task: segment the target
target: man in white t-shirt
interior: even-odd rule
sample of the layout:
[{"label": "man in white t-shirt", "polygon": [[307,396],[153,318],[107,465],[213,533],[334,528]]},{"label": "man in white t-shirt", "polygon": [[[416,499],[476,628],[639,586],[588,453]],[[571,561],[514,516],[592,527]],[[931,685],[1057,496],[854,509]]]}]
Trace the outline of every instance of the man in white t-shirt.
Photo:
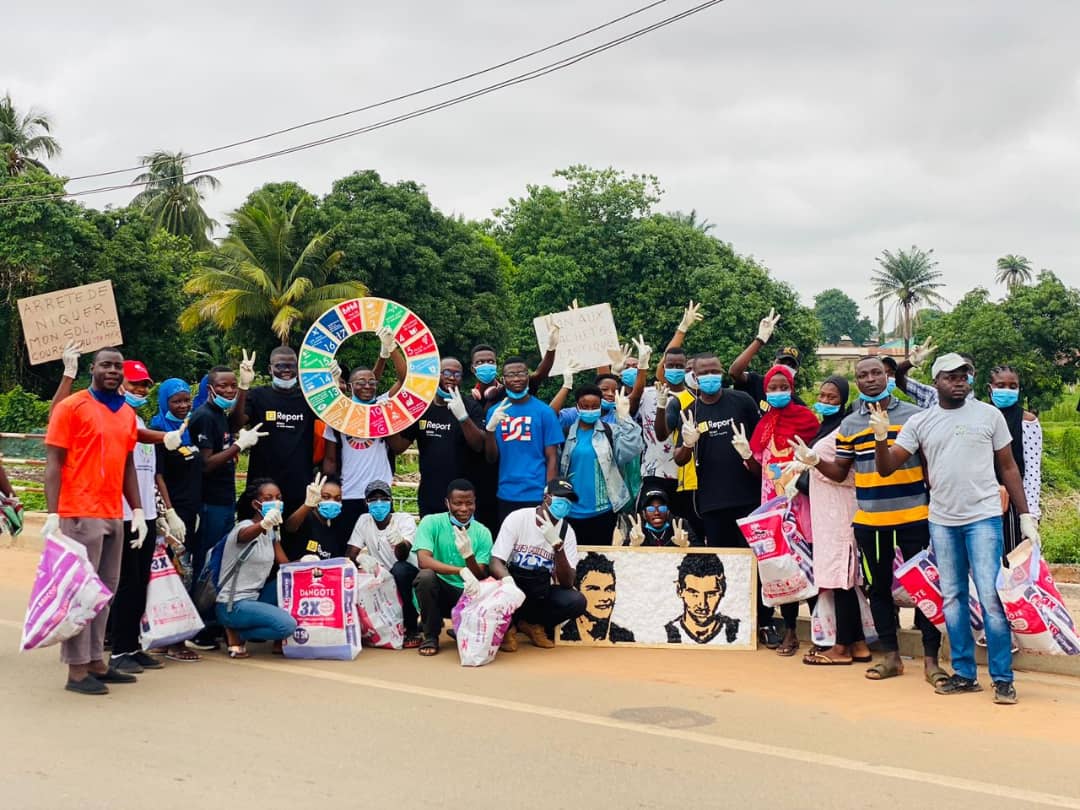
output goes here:
[{"label": "man in white t-shirt", "polygon": [[[554,632],[556,627],[565,621],[574,619],[585,612],[586,600],[573,586],[579,557],[574,531],[566,519],[572,502],[576,502],[578,497],[568,480],[555,478],[548,482],[541,506],[523,508],[511,512],[503,522],[491,552],[490,573],[497,579],[512,577],[515,583],[526,595],[526,600],[516,614],[517,626],[538,648],[554,648]],[[504,639],[502,650],[513,653],[517,648],[516,634],[512,626]]]}]

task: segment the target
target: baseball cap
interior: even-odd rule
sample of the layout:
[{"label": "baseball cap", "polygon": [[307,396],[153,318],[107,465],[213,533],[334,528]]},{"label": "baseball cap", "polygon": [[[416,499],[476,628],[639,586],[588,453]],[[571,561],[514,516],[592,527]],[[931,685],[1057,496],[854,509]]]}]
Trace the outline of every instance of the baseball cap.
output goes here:
[{"label": "baseball cap", "polygon": [[792,360],[797,368],[800,364],[799,358],[800,354],[799,350],[795,347],[789,347],[782,347],[777,353],[775,358],[776,362],[780,362],[784,360]]},{"label": "baseball cap", "polygon": [[153,381],[144,363],[138,360],[125,360],[123,364],[123,375],[125,379],[131,382],[137,382],[146,381],[153,385]]},{"label": "baseball cap", "polygon": [[374,494],[379,493],[392,498],[392,489],[390,484],[381,480],[373,480],[366,485],[365,492],[365,498],[369,498]]},{"label": "baseball cap", "polygon": [[575,503],[579,501],[579,497],[568,480],[561,478],[556,478],[549,481],[545,489],[545,493],[557,497],[564,497]]},{"label": "baseball cap", "polygon": [[940,356],[936,359],[932,366],[931,374],[934,379],[942,372],[948,372],[957,370],[961,368],[971,368],[970,363],[958,353],[952,352]]},{"label": "baseball cap", "polygon": [[663,490],[659,489],[656,489],[645,492],[641,497],[640,502],[643,505],[653,500],[660,500],[665,504],[669,504],[669,499],[667,493]]}]

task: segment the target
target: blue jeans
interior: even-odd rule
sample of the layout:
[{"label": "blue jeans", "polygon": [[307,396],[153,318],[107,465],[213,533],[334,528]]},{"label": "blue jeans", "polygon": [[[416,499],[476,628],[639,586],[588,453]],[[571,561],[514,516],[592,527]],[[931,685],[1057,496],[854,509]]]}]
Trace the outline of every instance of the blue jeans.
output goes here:
[{"label": "blue jeans", "polygon": [[996,579],[1001,566],[1003,546],[1002,520],[996,516],[960,526],[947,526],[930,522],[930,534],[940,576],[940,585],[944,599],[944,611],[954,671],[960,676],[974,680],[977,674],[974,652],[974,641],[970,624],[969,593],[969,573],[975,585],[984,616],[990,676],[993,682],[1013,682],[1010,626],[996,589]]},{"label": "blue jeans", "polygon": [[231,505],[204,504],[202,508],[199,530],[197,534],[197,541],[192,551],[193,581],[197,581],[199,575],[204,565],[206,558],[217,543],[230,532],[235,524],[235,508]]},{"label": "blue jeans", "polygon": [[215,610],[218,621],[226,628],[236,631],[244,641],[254,640],[259,641],[277,641],[291,636],[297,627],[296,621],[286,611],[257,599],[245,599],[234,602],[230,613],[226,604],[218,603]]}]

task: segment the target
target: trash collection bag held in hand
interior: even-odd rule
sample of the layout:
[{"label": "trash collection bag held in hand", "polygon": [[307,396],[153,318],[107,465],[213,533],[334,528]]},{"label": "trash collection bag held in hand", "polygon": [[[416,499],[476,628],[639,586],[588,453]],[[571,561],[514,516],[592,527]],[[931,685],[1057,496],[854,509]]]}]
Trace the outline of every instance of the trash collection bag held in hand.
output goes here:
[{"label": "trash collection bag held in hand", "polygon": [[[830,647],[836,644],[836,630],[835,593],[834,589],[825,589],[819,593],[813,612],[811,622],[811,633],[812,643],[821,647]],[[859,603],[863,637],[868,645],[877,642],[878,638],[869,603],[861,588],[857,587],[855,591]]]},{"label": "trash collection bag held in hand", "polygon": [[355,565],[344,557],[312,562],[300,562],[284,564],[279,568],[278,583],[278,604],[297,621],[298,626],[293,635],[283,640],[283,655],[288,658],[352,660],[360,653],[360,619],[356,602],[357,572]]},{"label": "trash collection bag held in hand", "polygon": [[396,584],[390,572],[372,559],[368,564],[357,569],[357,601],[363,641],[375,647],[399,650],[403,647],[405,633],[403,611]]},{"label": "trash collection bag held in hand", "polygon": [[[940,578],[932,548],[927,548],[914,555],[908,560],[894,570],[894,585],[893,589],[894,601],[896,596],[896,582],[907,593],[914,605],[933,623],[942,631],[946,630],[943,596],[940,587]],[[978,601],[974,584],[969,580],[969,595],[970,623],[976,638],[983,634],[984,624],[981,606]]]},{"label": "trash collection bag held in hand", "polygon": [[525,602],[525,595],[510,579],[498,580],[488,578],[479,583],[479,593],[473,598],[464,593],[452,611],[452,622],[456,633],[459,655],[462,666],[482,666],[493,660],[511,623],[514,612]]},{"label": "trash collection bag held in hand", "polygon": [[1080,655],[1080,634],[1042,557],[1040,545],[1026,539],[1007,555],[1009,568],[1002,568],[998,575],[996,586],[1018,646],[1025,652],[1056,655]]},{"label": "trash collection bag held in hand", "polygon": [[767,502],[746,517],[737,522],[757,560],[763,602],[767,607],[801,601],[817,595],[818,590],[814,583],[811,551],[790,510],[787,497],[780,497]]},{"label": "trash collection bag held in hand", "polygon": [[146,608],[141,621],[140,636],[140,647],[145,650],[178,644],[193,637],[204,628],[204,623],[184,587],[181,579],[167,553],[164,538],[159,538],[152,560],[150,579],[147,591]]}]

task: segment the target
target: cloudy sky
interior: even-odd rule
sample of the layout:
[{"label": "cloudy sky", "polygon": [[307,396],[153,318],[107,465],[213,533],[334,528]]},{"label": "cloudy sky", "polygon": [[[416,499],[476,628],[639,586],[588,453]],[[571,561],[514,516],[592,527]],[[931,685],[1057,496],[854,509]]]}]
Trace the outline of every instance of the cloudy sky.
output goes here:
[{"label": "cloudy sky", "polygon": [[[714,234],[760,259],[808,298],[829,286],[841,286],[869,312],[867,276],[882,248],[934,247],[952,301],[977,284],[992,284],[996,256],[1016,252],[1080,285],[1076,228],[1080,206],[1080,60],[1075,42],[1080,6],[1075,0],[948,2],[944,0],[835,0],[727,0],[716,7],[551,76],[397,126],[308,151],[218,173],[223,186],[207,203],[220,220],[256,186],[290,178],[319,194],[350,171],[374,167],[386,180],[417,179],[443,211],[480,217],[566,164],[581,163],[656,174],[666,190],[662,210],[693,209],[717,225]],[[137,156],[159,148],[201,150],[397,95],[520,55],[644,5],[647,0],[489,0],[344,4],[326,0],[161,4],[67,1],[48,4],[48,11],[7,16],[0,59],[0,89],[51,114],[65,155],[52,166],[68,176],[133,166]],[[485,78],[428,96],[201,159],[198,169],[358,127],[482,85]],[[557,58],[692,6],[694,0],[671,0],[650,12],[557,52]],[[86,198],[89,205],[125,204],[133,191]],[[541,65],[543,56],[495,76]]]}]

